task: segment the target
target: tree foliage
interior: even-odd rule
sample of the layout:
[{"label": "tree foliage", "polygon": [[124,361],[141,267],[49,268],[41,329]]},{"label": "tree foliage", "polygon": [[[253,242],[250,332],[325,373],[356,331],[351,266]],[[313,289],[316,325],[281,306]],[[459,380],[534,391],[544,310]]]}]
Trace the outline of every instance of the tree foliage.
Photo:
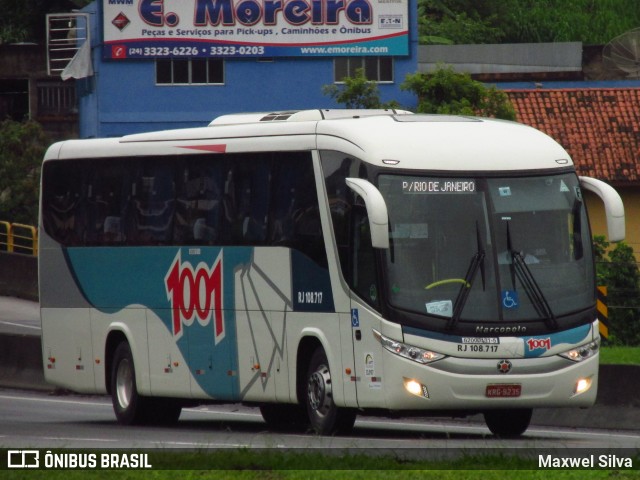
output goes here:
[{"label": "tree foliage", "polygon": [[603,236],[594,236],[594,244],[598,284],[608,286],[609,337],[606,342],[613,345],[640,345],[640,305],[638,304],[640,296],[640,272],[632,248],[624,242],[617,243],[613,249],[609,249],[610,245]]},{"label": "tree foliage", "polygon": [[345,108],[360,109],[395,108],[398,106],[397,102],[382,103],[380,99],[379,89],[376,83],[366,79],[364,69],[358,68],[354,77],[344,77],[342,85],[331,84],[322,86],[322,92],[340,104],[344,104]]},{"label": "tree foliage", "polygon": [[498,22],[495,14],[488,12],[481,12],[476,4],[481,2],[467,2],[463,0],[418,0],[419,43],[424,44],[463,44],[486,43],[499,43],[505,35],[497,26]]},{"label": "tree foliage", "polygon": [[44,153],[49,142],[41,127],[37,122],[29,121],[22,123],[11,120],[6,120],[0,123],[0,220],[33,225],[37,224],[40,167]]},{"label": "tree foliage", "polygon": [[87,5],[92,0],[1,0],[2,16],[0,16],[0,44],[6,43],[35,42],[39,43],[44,40],[46,29],[45,18],[47,13],[54,13],[69,12],[74,9]]},{"label": "tree foliage", "polygon": [[419,8],[419,28],[420,42],[424,44],[527,43],[579,41],[589,45],[602,45],[621,34],[640,25],[640,11],[637,0],[487,0],[480,2],[473,0],[418,0]]},{"label": "tree foliage", "polygon": [[364,69],[361,68],[356,70],[356,75],[353,77],[345,77],[342,85],[331,84],[322,86],[322,92],[340,104],[344,104],[346,108],[364,109],[371,108],[379,108],[380,104],[380,97],[377,85],[373,82],[368,81],[365,76]]},{"label": "tree foliage", "polygon": [[440,65],[433,74],[417,73],[408,75],[400,88],[411,91],[417,95],[418,101],[417,111],[421,113],[454,114],[492,117],[509,120],[515,120],[515,111],[507,95],[494,87],[489,87],[482,83],[472,79],[469,74],[455,72],[452,67]]},{"label": "tree foliage", "polygon": [[[491,117],[515,121],[515,111],[508,97],[504,92],[474,80],[467,73],[457,73],[450,67],[439,65],[434,74],[417,73],[407,75],[400,89],[413,92],[418,98],[417,113],[465,115]],[[342,85],[331,84],[322,87],[323,93],[347,108],[363,109],[370,108],[398,108],[400,104],[396,101],[381,103],[377,84],[367,80],[363,69],[357,69],[355,77],[345,77]]]}]

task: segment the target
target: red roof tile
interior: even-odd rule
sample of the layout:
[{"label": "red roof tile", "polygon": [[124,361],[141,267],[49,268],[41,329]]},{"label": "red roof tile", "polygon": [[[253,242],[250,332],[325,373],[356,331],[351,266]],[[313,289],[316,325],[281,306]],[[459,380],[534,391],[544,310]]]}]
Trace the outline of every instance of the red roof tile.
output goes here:
[{"label": "red roof tile", "polygon": [[559,89],[511,90],[506,91],[516,111],[517,120],[545,132],[557,141],[569,152],[580,174],[594,177],[614,183],[640,183],[640,88],[627,88],[603,89]]}]

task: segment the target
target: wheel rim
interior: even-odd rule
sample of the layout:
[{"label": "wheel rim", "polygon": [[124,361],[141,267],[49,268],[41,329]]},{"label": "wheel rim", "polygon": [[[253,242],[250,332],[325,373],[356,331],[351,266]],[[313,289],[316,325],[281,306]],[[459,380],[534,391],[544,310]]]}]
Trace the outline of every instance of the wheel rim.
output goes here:
[{"label": "wheel rim", "polygon": [[315,372],[310,376],[308,384],[308,398],[311,409],[318,414],[322,416],[326,415],[330,410],[332,403],[332,393],[330,372],[327,366],[321,365],[316,372]]},{"label": "wheel rim", "polygon": [[128,408],[131,402],[133,387],[133,371],[130,363],[126,358],[119,363],[116,375],[116,393],[119,405],[124,409]]}]

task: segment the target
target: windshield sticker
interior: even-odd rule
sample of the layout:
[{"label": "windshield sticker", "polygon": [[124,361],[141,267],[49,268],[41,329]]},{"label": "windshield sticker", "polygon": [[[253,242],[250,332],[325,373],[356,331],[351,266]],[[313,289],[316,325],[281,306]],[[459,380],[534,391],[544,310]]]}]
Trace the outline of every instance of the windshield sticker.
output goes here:
[{"label": "windshield sticker", "polygon": [[395,238],[399,239],[403,238],[420,239],[425,239],[429,238],[429,229],[427,223],[420,223],[410,224],[400,223],[394,225],[391,234],[392,238]]},{"label": "windshield sticker", "polygon": [[372,302],[376,302],[377,300],[377,288],[375,284],[371,284],[369,288],[369,295],[370,299]]},{"label": "windshield sticker", "polygon": [[567,193],[565,192],[570,192],[570,190],[564,181],[565,180],[561,180],[560,183],[560,192]]},{"label": "windshield sticker", "polygon": [[444,300],[442,301],[438,301],[430,302],[425,304],[427,313],[437,315],[448,317],[452,317],[453,313],[453,305],[451,300]]},{"label": "windshield sticker", "polygon": [[506,186],[508,187],[500,187],[498,188],[499,194],[502,197],[506,197],[511,196],[511,191],[510,187]]},{"label": "windshield sticker", "polygon": [[420,180],[412,180],[406,179],[402,181],[402,191],[406,194],[467,194],[476,192],[476,185],[475,180],[446,180],[442,179]]},{"label": "windshield sticker", "polygon": [[502,290],[502,304],[505,309],[517,309],[519,306],[519,301],[518,292],[514,290]]}]

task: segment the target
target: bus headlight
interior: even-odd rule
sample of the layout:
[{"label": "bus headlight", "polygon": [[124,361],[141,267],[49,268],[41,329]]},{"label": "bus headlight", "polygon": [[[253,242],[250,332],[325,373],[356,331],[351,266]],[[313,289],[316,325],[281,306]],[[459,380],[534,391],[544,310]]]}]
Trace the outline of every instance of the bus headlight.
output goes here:
[{"label": "bus headlight", "polygon": [[426,364],[445,358],[445,355],[432,351],[426,350],[389,339],[374,329],[373,332],[374,336],[381,344],[385,349],[399,356],[422,364]]},{"label": "bus headlight", "polygon": [[560,354],[563,357],[576,362],[580,362],[593,356],[597,354],[599,350],[600,342],[599,338],[594,341],[589,343]]}]

